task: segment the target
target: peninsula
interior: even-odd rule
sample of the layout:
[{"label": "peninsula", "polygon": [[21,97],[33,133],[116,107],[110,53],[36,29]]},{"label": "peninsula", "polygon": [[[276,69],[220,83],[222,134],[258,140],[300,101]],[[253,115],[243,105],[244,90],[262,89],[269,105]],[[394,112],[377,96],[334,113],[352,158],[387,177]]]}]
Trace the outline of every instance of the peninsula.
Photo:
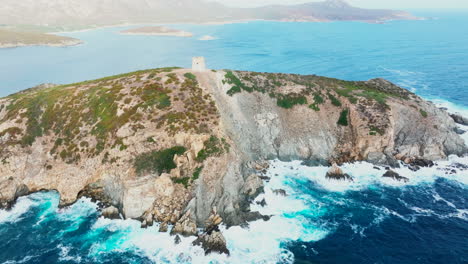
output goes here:
[{"label": "peninsula", "polygon": [[[262,191],[264,173],[270,159],[301,160],[310,164],[338,164],[355,161],[367,161],[384,166],[398,166],[398,161],[422,166],[452,154],[461,155],[467,153],[467,147],[456,131],[456,124],[447,112],[414,94],[383,79],[364,81],[346,81],[313,75],[280,74],[223,70],[205,70],[200,57],[194,63],[196,69],[166,68],[141,71],[68,85],[46,86],[28,90],[0,99],[0,203],[2,207],[11,207],[19,196],[43,190],[55,190],[60,193],[60,206],[68,206],[84,195],[99,201],[104,216],[114,218],[121,217],[139,219],[144,227],[157,222],[162,233],[170,230],[173,235],[198,236],[194,243],[200,244],[208,251],[228,253],[218,224],[237,225],[256,219],[268,220],[268,216],[249,211],[249,202]],[[340,177],[340,170],[334,165],[327,178]],[[404,179],[388,172],[386,177]],[[197,228],[205,228],[200,234]]]},{"label": "peninsula", "polygon": [[0,29],[0,48],[9,48],[27,46],[48,46],[59,47],[79,45],[82,41],[73,38],[43,33],[27,32],[13,31]]}]

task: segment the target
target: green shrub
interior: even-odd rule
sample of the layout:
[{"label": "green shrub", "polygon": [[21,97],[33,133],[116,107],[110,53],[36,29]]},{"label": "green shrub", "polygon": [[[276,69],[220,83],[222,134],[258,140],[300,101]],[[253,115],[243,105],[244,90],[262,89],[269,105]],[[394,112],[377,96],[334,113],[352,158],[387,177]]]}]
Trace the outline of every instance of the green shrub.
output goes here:
[{"label": "green shrub", "polygon": [[192,73],[185,73],[184,76],[185,77],[193,81],[196,81],[197,80],[196,76]]},{"label": "green shrub", "polygon": [[307,104],[307,99],[305,96],[296,94],[290,94],[286,95],[283,95],[278,97],[277,100],[277,105],[280,107],[288,109],[292,108],[296,105],[302,105]]},{"label": "green shrub", "polygon": [[320,111],[320,108],[316,105],[318,104],[311,104],[310,106],[309,104],[309,108],[310,108],[316,111]]},{"label": "green shrub", "polygon": [[324,102],[324,100],[322,96],[320,96],[322,95],[318,93],[314,93],[313,100],[314,98],[314,102],[316,105],[323,104]]},{"label": "green shrub", "polygon": [[222,142],[215,136],[211,136],[208,140],[204,142],[204,148],[198,152],[196,159],[198,162],[202,162],[208,158],[209,157],[214,156],[218,156],[225,152],[224,151],[224,150]]},{"label": "green shrub", "polygon": [[328,96],[331,101],[331,102],[334,106],[341,107],[342,105],[340,101],[334,96],[332,94],[328,93]]},{"label": "green shrub", "polygon": [[370,127],[370,132],[374,134],[379,133],[377,134],[384,135],[385,131],[383,129],[373,126]]},{"label": "green shrub", "polygon": [[420,110],[420,114],[425,118],[429,117],[428,116],[428,113],[425,111],[421,109]]},{"label": "green shrub", "polygon": [[172,178],[172,181],[177,184],[182,184],[186,189],[189,185],[190,177],[185,177],[181,178]]},{"label": "green shrub", "polygon": [[225,73],[225,78],[227,83],[233,85],[231,89],[226,93],[230,96],[231,96],[237,93],[239,93],[243,90],[247,91],[248,92],[253,92],[254,89],[245,85],[240,79],[236,77],[232,71],[227,71],[226,75]]},{"label": "green shrub", "polygon": [[203,166],[196,168],[193,174],[192,178],[193,180],[197,180],[199,177],[203,168]]},{"label": "green shrub", "polygon": [[350,110],[346,109],[341,112],[338,122],[337,123],[337,124],[343,126],[348,126],[348,117],[349,111]]},{"label": "green shrub", "polygon": [[136,157],[134,163],[134,167],[139,175],[144,172],[159,173],[157,174],[165,173],[169,173],[173,169],[177,167],[173,160],[175,155],[181,155],[186,152],[186,148],[181,146],[178,146],[159,151],[155,151],[147,153],[142,154]]}]

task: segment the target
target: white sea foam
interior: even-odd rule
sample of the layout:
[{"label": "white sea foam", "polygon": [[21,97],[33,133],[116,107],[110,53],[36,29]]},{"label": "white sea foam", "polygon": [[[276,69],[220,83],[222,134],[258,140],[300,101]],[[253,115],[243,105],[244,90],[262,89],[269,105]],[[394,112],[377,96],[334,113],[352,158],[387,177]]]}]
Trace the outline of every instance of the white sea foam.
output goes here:
[{"label": "white sea foam", "polygon": [[44,203],[47,199],[47,194],[43,193],[36,193],[31,195],[23,197],[18,198],[11,210],[0,210],[0,223],[11,222],[15,222],[21,219],[23,215],[29,211],[31,207],[39,205]]},{"label": "white sea foam", "polygon": [[76,263],[80,263],[82,259],[81,256],[74,256],[70,255],[70,252],[71,248],[61,244],[57,246],[60,250],[59,256],[59,260],[62,261],[69,263],[73,262]]}]

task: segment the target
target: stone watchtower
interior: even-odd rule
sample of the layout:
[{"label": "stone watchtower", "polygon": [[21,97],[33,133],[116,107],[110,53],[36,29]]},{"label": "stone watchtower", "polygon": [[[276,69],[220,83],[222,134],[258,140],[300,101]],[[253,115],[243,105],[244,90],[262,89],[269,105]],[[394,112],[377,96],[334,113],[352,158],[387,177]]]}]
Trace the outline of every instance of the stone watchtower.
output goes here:
[{"label": "stone watchtower", "polygon": [[193,71],[202,72],[208,70],[206,69],[205,58],[203,57],[193,57],[192,60],[192,69]]}]

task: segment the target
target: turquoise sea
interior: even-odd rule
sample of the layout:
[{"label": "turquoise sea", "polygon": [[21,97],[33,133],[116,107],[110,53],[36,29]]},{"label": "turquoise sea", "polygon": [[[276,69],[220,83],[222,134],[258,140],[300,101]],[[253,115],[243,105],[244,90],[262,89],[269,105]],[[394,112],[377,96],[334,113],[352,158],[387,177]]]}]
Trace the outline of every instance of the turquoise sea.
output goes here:
[{"label": "turquoise sea", "polygon": [[[138,222],[131,220],[110,220],[99,218],[95,204],[84,198],[68,208],[58,209],[58,195],[53,192],[35,194],[21,198],[11,211],[0,211],[0,263],[393,263],[468,263],[468,170],[458,169],[456,174],[448,175],[441,169],[457,164],[468,165],[468,157],[452,157],[432,167],[415,172],[402,168],[396,171],[411,179],[409,183],[398,183],[380,178],[383,172],[366,163],[347,164],[343,170],[356,178],[353,183],[338,183],[325,180],[326,167],[306,167],[297,162],[275,162],[268,173],[273,177],[258,200],[265,198],[267,206],[261,207],[254,202],[251,208],[273,216],[269,222],[258,221],[251,223],[249,228],[234,227],[224,231],[231,257],[214,254],[205,257],[201,248],[191,246],[192,238],[185,238],[176,246],[169,234],[157,232],[158,226],[142,230]],[[384,24],[371,24],[355,22],[303,23],[256,22],[220,25],[169,25],[195,34],[192,38],[121,35],[117,33],[130,27],[117,27],[62,34],[84,40],[86,44],[65,48],[35,47],[0,49],[0,97],[42,83],[69,83],[142,69],[170,66],[190,67],[192,56],[205,56],[209,68],[314,74],[352,80],[363,80],[379,77],[388,79],[448,109],[468,117],[468,10],[415,10],[415,14],[429,19],[418,21],[394,21]],[[285,197],[274,195],[272,189],[284,188],[289,195]],[[198,39],[205,35],[213,36],[215,40],[203,41]]]}]

